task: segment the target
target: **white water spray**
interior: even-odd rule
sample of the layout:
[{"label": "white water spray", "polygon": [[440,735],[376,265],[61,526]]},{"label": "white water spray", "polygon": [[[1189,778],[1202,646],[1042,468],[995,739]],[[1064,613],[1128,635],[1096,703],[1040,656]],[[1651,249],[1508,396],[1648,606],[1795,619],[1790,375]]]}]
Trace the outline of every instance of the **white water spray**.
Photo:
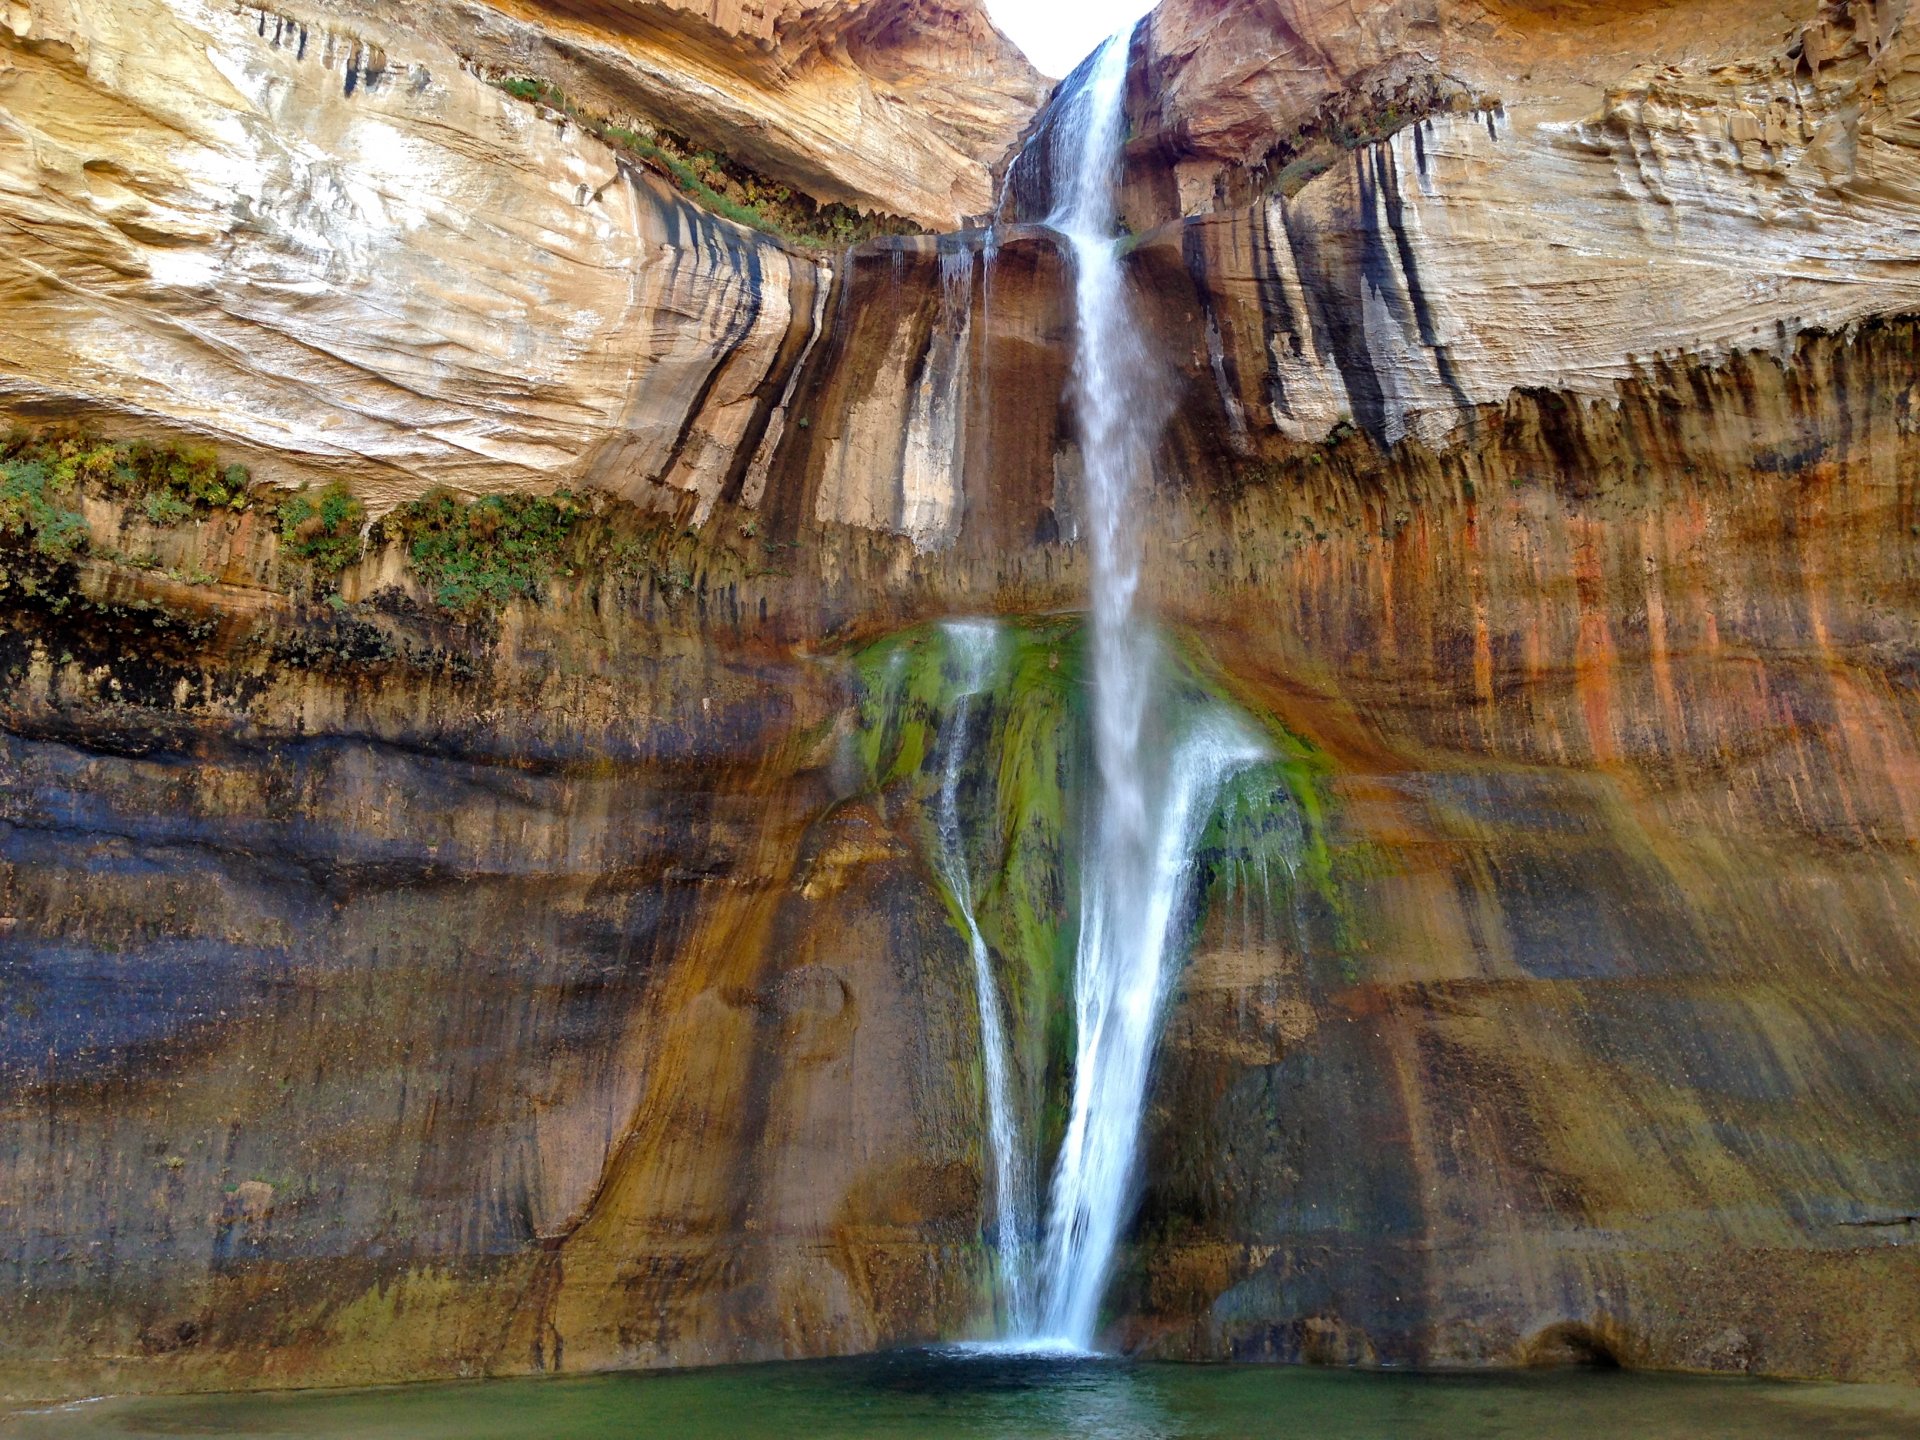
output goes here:
[{"label": "white water spray", "polygon": [[993,687],[998,667],[999,629],[989,620],[956,620],[941,626],[947,656],[957,670],[950,693],[955,699],[939,740],[945,754],[936,817],[939,869],[965,923],[973,965],[980,1026],[990,1145],[992,1152],[997,1238],[996,1260],[1007,1334],[1025,1334],[1033,1324],[1029,1257],[1032,1207],[1032,1169],[1015,1110],[1007,1032],[988,948],[979,927],[959,801],[962,762],[970,749],[969,725],[974,698]]}]

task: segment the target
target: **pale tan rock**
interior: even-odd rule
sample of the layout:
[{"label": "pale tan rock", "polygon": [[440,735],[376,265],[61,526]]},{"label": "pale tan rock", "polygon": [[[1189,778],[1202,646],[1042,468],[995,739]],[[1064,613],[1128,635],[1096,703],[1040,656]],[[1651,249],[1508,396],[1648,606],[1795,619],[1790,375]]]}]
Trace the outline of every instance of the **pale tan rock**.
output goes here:
[{"label": "pale tan rock", "polygon": [[[847,64],[942,112],[928,136],[965,113],[952,99],[997,43],[973,9],[880,4],[758,10],[455,4],[392,10],[334,0],[330,21],[181,0],[41,0],[13,7],[0,41],[0,215],[20,241],[0,254],[0,407],[211,437],[273,479],[346,477],[376,510],[444,482],[475,491],[595,485],[702,521],[723,498],[946,546],[969,524],[1070,535],[1076,458],[1031,359],[1066,339],[1033,288],[1012,309],[943,299],[930,239],[892,246],[893,282],[837,292],[831,268],[696,211],[553,113],[509,99],[463,67],[556,60],[593,83],[695,96],[726,71],[731,100],[812,154],[833,149],[827,129],[795,140],[805,88]],[[1447,434],[1469,410],[1531,385],[1600,397],[1650,355],[1776,347],[1798,331],[1911,308],[1919,298],[1908,262],[1915,151],[1913,45],[1897,8],[1524,8],[1169,3],[1142,32],[1130,208],[1144,235],[1133,262],[1149,290],[1177,265],[1205,303],[1162,317],[1168,354],[1188,352],[1216,392],[1234,454],[1321,437],[1351,416],[1384,441]],[[1501,107],[1445,113],[1354,150],[1288,198],[1226,199],[1220,177],[1283,147],[1336,93],[1374,100],[1417,85]],[[859,104],[842,119],[843,179],[895,131]],[[882,321],[824,347],[825,332],[878,305]]]},{"label": "pale tan rock", "polygon": [[477,492],[587,484],[702,518],[723,492],[761,491],[799,364],[817,338],[830,272],[764,237],[703,213],[556,114],[501,94],[480,71],[552,74],[621,115],[644,100],[657,117],[772,170],[819,195],[947,223],[988,203],[987,166],[1040,97],[1040,81],[974,7],[912,1],[780,8],[435,4],[396,8],[347,0],[299,11],[176,0],[36,0],[11,5],[0,41],[0,219],[18,239],[0,257],[8,323],[0,339],[0,407],[141,432],[178,431],[212,439],[279,481],[347,479],[376,512],[442,483]]},{"label": "pale tan rock", "polygon": [[[1195,217],[1149,236],[1141,248],[1201,253],[1223,408],[1271,434],[1312,441],[1350,417],[1388,445],[1411,433],[1437,441],[1473,409],[1529,385],[1600,397],[1650,356],[1783,348],[1801,328],[1831,328],[1920,305],[1911,239],[1920,163],[1911,111],[1917,87],[1913,42],[1899,7],[1804,7],[1798,26],[1722,6],[1652,8],[1631,18],[1630,38],[1655,11],[1666,21],[1635,59],[1596,16],[1383,4],[1357,17],[1329,6],[1222,6],[1168,0],[1148,24],[1139,57],[1153,101],[1135,151],[1130,199],[1138,222],[1166,221],[1168,204]],[[1332,167],[1289,197],[1225,198],[1234,167],[1288,149],[1331,95],[1370,96],[1385,75],[1431,78],[1464,106],[1397,129],[1385,142],[1325,150]],[[1171,184],[1142,176],[1170,158]]]},{"label": "pale tan rock", "polygon": [[346,477],[376,510],[443,483],[478,491],[590,483],[654,504],[710,506],[757,414],[754,399],[794,329],[812,319],[815,266],[761,236],[699,212],[654,178],[619,165],[608,148],[467,74],[449,46],[374,26],[351,30],[192,0],[34,0],[0,37],[0,217],[13,238],[0,252],[0,407],[206,435],[252,461],[267,479]]},{"label": "pale tan rock", "polygon": [[815,198],[912,218],[932,229],[953,229],[991,203],[990,169],[1046,96],[1049,85],[993,26],[977,0],[780,0],[764,5],[598,0],[576,5],[543,0],[436,0],[415,10],[414,28],[457,33],[463,52],[482,64],[552,80],[599,112],[635,115],[723,152]]}]

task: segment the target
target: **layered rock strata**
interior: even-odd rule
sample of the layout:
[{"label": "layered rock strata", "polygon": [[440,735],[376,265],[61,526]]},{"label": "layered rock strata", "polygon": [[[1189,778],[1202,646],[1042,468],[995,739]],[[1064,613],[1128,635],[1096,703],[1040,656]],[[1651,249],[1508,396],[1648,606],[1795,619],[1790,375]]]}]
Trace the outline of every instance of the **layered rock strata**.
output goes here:
[{"label": "layered rock strata", "polygon": [[[14,7],[0,37],[0,206],[11,238],[0,264],[8,321],[0,341],[0,401],[17,413],[60,416],[83,404],[99,425],[212,436],[270,478],[348,478],[376,512],[442,483],[474,491],[593,485],[665,508],[705,514],[724,489],[739,491],[817,326],[832,267],[704,212],[555,113],[511,99],[483,81],[456,47],[493,33],[472,16],[393,15],[391,7],[340,7],[306,16],[231,5],[39,0]],[[901,56],[930,19],[871,5],[815,25],[802,56],[739,41],[768,76],[741,76],[735,103],[766,113],[793,75],[838,56],[833,89],[870,61],[905,86],[916,74]],[[901,175],[902,141],[887,128],[934,136],[912,101],[890,94],[841,117]],[[985,167],[942,150],[926,162],[963,190],[949,205],[888,204],[947,220],[986,205]],[[951,121],[965,72],[944,75],[924,103]],[[634,93],[665,93],[636,59],[621,74]],[[815,132],[810,183],[829,165],[830,133]],[[946,46],[998,39],[976,16]],[[705,92],[682,59],[678,83]],[[1009,133],[1026,100],[1007,99]]]},{"label": "layered rock strata", "polygon": [[[1668,20],[1645,50],[1622,56],[1611,12],[1560,18],[1388,5],[1368,10],[1168,3],[1138,31],[1126,192],[1128,220],[1146,248],[1178,246],[1211,298],[1164,332],[1179,349],[1205,346],[1236,425],[1317,441],[1345,418],[1389,446],[1411,431],[1433,440],[1455,429],[1472,408],[1532,385],[1602,397],[1642,359],[1672,353],[1711,356],[1775,346],[1803,324],[1834,326],[1916,305],[1912,205],[1919,174],[1912,121],[1920,64],[1898,7],[1830,6],[1774,21],[1727,7],[1650,8]],[[1044,122],[1012,169],[1010,215],[1038,219],[1051,201]],[[1149,288],[1178,287],[1170,255]]]},{"label": "layered rock strata", "polygon": [[442,13],[476,64],[550,79],[609,114],[634,115],[724,151],[819,200],[910,217],[934,229],[949,229],[989,208],[991,168],[1045,97],[1048,86],[1019,51],[995,29],[977,0],[868,0],[854,4],[806,0],[751,6],[672,3],[552,3],[548,0],[465,0],[421,8]]},{"label": "layered rock strata", "polygon": [[[352,271],[353,286],[164,269],[200,251],[143,198],[123,229],[100,217],[82,159],[9,185],[25,246],[8,296],[39,337],[6,360],[9,405],[235,439],[263,473],[347,475],[377,505],[444,478],[484,486],[567,480],[632,498],[632,541],[485,625],[446,614],[390,544],[313,599],[258,513],[169,530],[90,500],[91,553],[4,611],[0,887],[8,986],[0,1202],[21,1217],[0,1302],[7,1393],[354,1381],[807,1355],[957,1335],[986,1314],[982,1115],[968,962],[907,785],[860,771],[856,647],[930,616],[1068,610],[1082,603],[1063,259],[1037,228],[882,241],[814,269],[612,171],[613,195],[683,238],[647,256],[709,267],[591,322],[505,286],[525,249],[469,273]],[[1896,11],[1637,7],[1606,42],[1585,10],[1366,11],[1354,59],[1319,39],[1327,96],[1371,66],[1468,102],[1341,149],[1331,169],[1260,194],[1208,177],[1299,150],[1279,102],[1204,126],[1219,26],[1269,18],[1278,55],[1335,13],[1169,6],[1136,41],[1137,112],[1131,264],[1178,404],[1147,509],[1149,595],[1226,688],[1317,767],[1324,852],[1258,888],[1220,859],[1162,1052],[1141,1221],[1114,1293],[1113,1345],[1161,1355],[1434,1365],[1569,1361],[1910,1382],[1918,1376],[1914,1030],[1919,494],[1904,28]],[[250,403],[273,333],[310,314],[360,378],[283,391],[280,439]],[[515,345],[574,356],[545,391],[446,318],[486,309],[430,278],[497,286]],[[50,30],[8,48],[8,87],[78,85],[92,61]],[[598,152],[524,109],[539,183]],[[363,292],[413,318],[378,347],[348,346]],[[594,391],[629,420],[578,422],[580,374],[652,367]],[[615,290],[638,264],[607,229],[580,268]],[[7,108],[46,157],[73,103]],[[443,386],[443,432],[374,402]],[[128,128],[206,104],[188,89],[115,113]],[[541,456],[477,460],[487,437],[549,436]],[[215,213],[207,179],[160,187],[189,216]],[[270,105],[248,143],[293,152]]]}]

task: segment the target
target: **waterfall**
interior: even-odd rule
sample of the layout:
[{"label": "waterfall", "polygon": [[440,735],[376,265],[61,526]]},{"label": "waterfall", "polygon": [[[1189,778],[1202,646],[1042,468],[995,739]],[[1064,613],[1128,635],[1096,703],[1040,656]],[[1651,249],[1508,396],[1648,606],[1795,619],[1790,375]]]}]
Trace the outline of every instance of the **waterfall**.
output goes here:
[{"label": "waterfall", "polygon": [[[1072,998],[1075,1027],[1070,1101],[1041,1226],[1033,1174],[1034,1141],[1023,1134],[1010,1030],[977,913],[959,789],[978,697],[1001,682],[1000,628],[987,621],[951,621],[942,626],[945,712],[938,733],[937,864],[967,933],[979,1008],[997,1236],[996,1257],[1004,1338],[981,1349],[1090,1353],[1096,1337],[1100,1305],[1131,1208],[1154,1049],[1188,934],[1199,845],[1229,777],[1272,756],[1237,710],[1211,698],[1166,654],[1152,624],[1135,612],[1143,547],[1133,508],[1170,410],[1169,392],[1133,309],[1115,233],[1130,32],[1114,36],[1066,82],[1029,145],[1009,170],[997,217],[1014,191],[1051,196],[1046,224],[1063,239],[1073,259],[1076,326],[1072,387],[1084,473],[1081,539],[1089,547],[1091,590],[1086,642],[1091,682],[1092,791],[1083,808]],[[942,257],[947,312],[970,276]],[[994,245],[990,233],[986,257],[989,287]]]},{"label": "waterfall", "polygon": [[939,739],[944,755],[936,813],[937,863],[966,928],[973,966],[979,1016],[994,1187],[997,1236],[996,1255],[1006,1334],[1026,1334],[1032,1324],[1027,1237],[1031,1228],[1031,1171],[1013,1100],[1009,1043],[989,951],[979,926],[959,804],[961,768],[969,749],[969,721],[974,699],[992,686],[999,632],[991,621],[957,620],[941,625],[946,649],[958,672],[953,678],[954,702]]},{"label": "waterfall", "polygon": [[1221,706],[1176,723],[1153,700],[1163,668],[1156,634],[1136,614],[1142,545],[1134,514],[1135,487],[1148,470],[1168,410],[1164,386],[1134,313],[1114,233],[1130,33],[1106,41],[1057,117],[1049,140],[1053,209],[1047,223],[1068,241],[1074,261],[1077,328],[1073,384],[1085,478],[1086,530],[1090,546],[1093,745],[1095,783],[1083,853],[1080,920],[1074,969],[1075,1054],[1068,1125],[1056,1163],[1040,1265],[1042,1308],[1031,1339],[1084,1350],[1094,1343],[1099,1306],[1130,1205],[1152,1056],[1184,928],[1197,846],[1222,780],[1265,754],[1256,738]]},{"label": "waterfall", "polygon": [[1164,770],[1143,780],[1138,798],[1149,821],[1140,835],[1122,831],[1103,816],[1083,883],[1081,926],[1075,962],[1075,1058],[1072,1105],[1053,1183],[1043,1262],[1046,1301],[1041,1338],[1087,1351],[1093,1345],[1101,1300],[1130,1206],[1138,1145],[1155,1042],[1171,983],[1197,847],[1222,781],[1235,770],[1265,758],[1265,751],[1234,716],[1212,711],[1195,718],[1175,740]]}]

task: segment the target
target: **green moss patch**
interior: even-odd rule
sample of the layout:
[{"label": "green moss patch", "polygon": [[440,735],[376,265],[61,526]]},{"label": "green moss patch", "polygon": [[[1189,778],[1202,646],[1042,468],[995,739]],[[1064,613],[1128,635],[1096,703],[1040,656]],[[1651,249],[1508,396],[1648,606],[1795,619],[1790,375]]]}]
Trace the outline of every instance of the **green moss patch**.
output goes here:
[{"label": "green moss patch", "polygon": [[252,479],[245,465],[225,464],[212,447],[148,441],[114,442],[80,429],[54,428],[38,431],[15,427],[0,442],[0,484],[7,496],[10,534],[46,535],[56,548],[78,549],[57,537],[77,535],[70,525],[63,529],[47,506],[89,492],[136,507],[153,525],[171,527],[218,512],[245,510],[252,502]]},{"label": "green moss patch", "polygon": [[[958,931],[966,933],[960,901],[944,878],[940,813],[954,745],[960,745],[954,790],[975,920],[994,957],[1034,1133],[1044,1156],[1053,1153],[1064,1130],[1073,1046],[1071,982],[1078,923],[1079,855],[1092,767],[1085,629],[1079,617],[998,620],[991,661],[978,694],[965,694],[967,667],[949,629],[927,624],[871,643],[854,655],[859,713],[853,744],[860,775],[886,811],[915,829]],[[1344,903],[1331,839],[1330,763],[1322,752],[1272,717],[1252,716],[1191,637],[1168,637],[1163,646],[1159,708],[1165,733],[1178,733],[1205,713],[1230,714],[1265,739],[1269,758],[1236,771],[1218,793],[1196,860],[1197,927],[1209,905],[1222,902],[1286,915],[1303,902],[1344,928]]]},{"label": "green moss patch", "polygon": [[[981,692],[966,699],[965,738],[955,792],[975,918],[994,958],[1008,1016],[1010,1045],[1022,1077],[1027,1129],[1050,1154],[1064,1128],[1073,1037],[1070,1000],[1077,894],[1076,844],[1087,730],[1084,649],[1078,617],[997,621],[991,665]],[[962,676],[957,648],[943,626],[930,623],[872,643],[853,657],[859,680],[859,729],[854,740],[864,778],[890,812],[904,817],[919,832],[931,875],[962,935],[965,930],[959,899],[942,878],[938,814],[950,743],[955,743]]]}]

